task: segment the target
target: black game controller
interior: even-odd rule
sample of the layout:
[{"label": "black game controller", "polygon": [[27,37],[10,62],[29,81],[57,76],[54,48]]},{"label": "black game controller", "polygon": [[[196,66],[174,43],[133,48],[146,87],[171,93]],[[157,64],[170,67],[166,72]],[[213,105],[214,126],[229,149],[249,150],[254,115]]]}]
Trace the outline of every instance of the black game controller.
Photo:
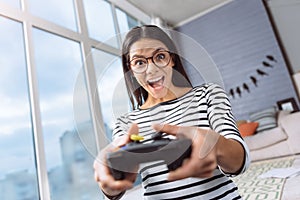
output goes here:
[{"label": "black game controller", "polygon": [[162,160],[166,163],[169,170],[171,171],[176,169],[181,166],[184,159],[190,156],[191,150],[192,141],[187,138],[171,139],[162,138],[160,132],[152,138],[153,142],[149,143],[144,143],[137,141],[129,143],[113,152],[107,153],[107,160],[110,171],[115,180],[121,180],[125,178],[126,174],[134,171],[140,164],[150,162]]}]

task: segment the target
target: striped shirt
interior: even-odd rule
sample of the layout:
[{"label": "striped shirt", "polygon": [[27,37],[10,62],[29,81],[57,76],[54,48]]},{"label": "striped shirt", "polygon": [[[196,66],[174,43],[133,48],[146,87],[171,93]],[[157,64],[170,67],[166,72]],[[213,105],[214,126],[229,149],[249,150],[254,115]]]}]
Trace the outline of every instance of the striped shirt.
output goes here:
[{"label": "striped shirt", "polygon": [[[230,138],[239,141],[243,146],[245,150],[244,163],[239,173],[243,172],[249,167],[250,161],[248,148],[240,135],[238,130],[231,110],[231,106],[226,94],[222,88],[215,84],[205,84],[192,88],[189,92],[178,98],[173,100],[161,103],[148,109],[137,109],[120,117],[117,122],[113,134],[114,138],[126,134],[132,123],[137,123],[139,128],[139,134],[143,136],[147,140],[151,138],[153,131],[151,127],[152,123],[163,123],[184,126],[194,126],[208,129],[212,129],[226,138]],[[157,162],[149,164],[140,169],[140,173],[142,178],[142,184],[144,191],[144,199],[211,199],[241,199],[236,186],[229,177],[238,174],[227,174],[219,168],[216,169],[213,176],[209,178],[188,178],[171,182],[167,182],[168,168],[161,160]],[[174,137],[165,135],[165,137]]]}]

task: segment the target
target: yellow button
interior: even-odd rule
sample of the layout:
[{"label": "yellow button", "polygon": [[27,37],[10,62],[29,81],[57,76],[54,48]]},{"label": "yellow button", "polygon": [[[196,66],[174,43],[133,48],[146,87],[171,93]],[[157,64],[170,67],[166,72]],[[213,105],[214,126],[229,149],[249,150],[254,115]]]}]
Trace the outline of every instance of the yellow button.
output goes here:
[{"label": "yellow button", "polygon": [[134,134],[130,136],[130,139],[133,141],[139,141],[144,140],[144,137],[141,136],[136,134]]}]

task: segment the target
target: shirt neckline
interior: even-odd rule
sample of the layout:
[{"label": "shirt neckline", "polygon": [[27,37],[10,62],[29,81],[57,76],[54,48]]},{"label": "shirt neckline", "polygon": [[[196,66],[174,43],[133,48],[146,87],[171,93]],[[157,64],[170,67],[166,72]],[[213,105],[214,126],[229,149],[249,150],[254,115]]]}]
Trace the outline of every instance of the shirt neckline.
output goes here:
[{"label": "shirt neckline", "polygon": [[183,98],[193,91],[194,91],[195,88],[193,86],[192,88],[182,95],[180,97],[172,99],[167,101],[161,102],[151,107],[147,108],[140,108],[140,105],[137,109],[140,111],[144,111],[153,109],[159,106],[168,104],[176,102]]}]

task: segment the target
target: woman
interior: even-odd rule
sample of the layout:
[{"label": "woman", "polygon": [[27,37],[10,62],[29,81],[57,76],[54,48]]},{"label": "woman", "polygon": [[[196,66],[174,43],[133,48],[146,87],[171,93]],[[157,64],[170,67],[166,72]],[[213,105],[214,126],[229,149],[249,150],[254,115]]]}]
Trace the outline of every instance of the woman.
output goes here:
[{"label": "woman", "polygon": [[95,172],[95,178],[103,192],[111,199],[119,199],[127,189],[131,188],[136,177],[135,173],[128,173],[124,180],[114,180],[105,163],[105,155],[108,151],[112,151],[116,146],[121,146],[129,142],[131,134],[138,134],[144,137],[145,141],[149,141],[155,132],[164,132],[163,137],[174,138],[183,135],[193,140],[191,157],[185,160],[182,166],[175,171],[169,172],[165,164],[159,162],[150,164],[139,171],[142,177],[145,199],[240,199],[236,185],[227,177],[242,173],[246,170],[250,162],[248,150],[236,127],[230,104],[224,91],[218,86],[214,84],[206,84],[192,88],[174,44],[165,32],[158,27],[146,25],[134,28],[127,34],[122,47],[122,61],[125,80],[133,111],[120,117],[113,132],[114,142],[101,152],[94,164]]}]

